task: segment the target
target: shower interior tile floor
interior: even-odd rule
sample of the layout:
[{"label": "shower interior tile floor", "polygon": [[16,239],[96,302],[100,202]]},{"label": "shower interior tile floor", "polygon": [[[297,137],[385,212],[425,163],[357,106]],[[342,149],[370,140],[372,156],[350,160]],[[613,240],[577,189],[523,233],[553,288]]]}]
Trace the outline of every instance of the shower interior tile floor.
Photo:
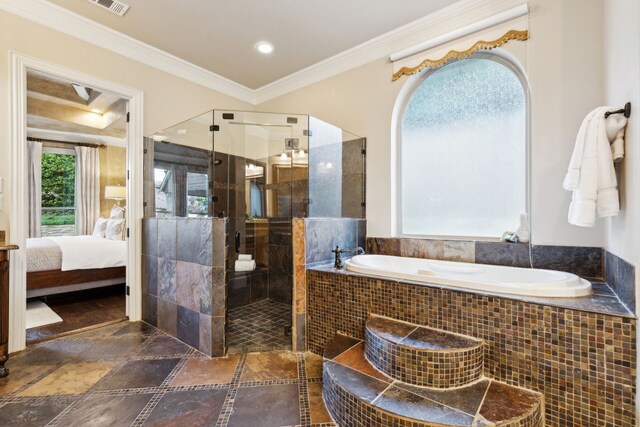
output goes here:
[{"label": "shower interior tile floor", "polygon": [[228,315],[227,335],[228,343],[228,354],[234,354],[261,351],[284,350],[291,350],[291,326],[292,306],[268,299],[256,303],[229,310]]},{"label": "shower interior tile floor", "polygon": [[285,351],[241,354],[213,359],[142,322],[125,322],[28,346],[28,350],[12,355],[7,365],[10,370],[10,376],[0,380],[0,426],[220,426],[275,426],[333,426],[322,399],[322,357],[308,353],[293,353]]}]

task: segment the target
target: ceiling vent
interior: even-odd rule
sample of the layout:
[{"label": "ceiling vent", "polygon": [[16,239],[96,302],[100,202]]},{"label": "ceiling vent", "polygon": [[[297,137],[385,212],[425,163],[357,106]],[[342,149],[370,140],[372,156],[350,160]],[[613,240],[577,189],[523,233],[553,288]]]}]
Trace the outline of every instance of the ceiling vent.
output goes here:
[{"label": "ceiling vent", "polygon": [[116,0],[87,0],[93,3],[106,9],[119,16],[123,16],[128,10],[130,6],[120,1]]}]

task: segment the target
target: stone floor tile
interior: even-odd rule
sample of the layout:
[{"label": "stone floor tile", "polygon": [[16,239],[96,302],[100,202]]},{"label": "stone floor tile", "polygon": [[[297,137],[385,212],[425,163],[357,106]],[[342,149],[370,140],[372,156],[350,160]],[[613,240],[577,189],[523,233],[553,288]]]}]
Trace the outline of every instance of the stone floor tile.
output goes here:
[{"label": "stone floor tile", "polygon": [[291,305],[284,304],[270,300],[264,300],[256,303],[229,310],[228,315],[227,334],[229,353],[245,353],[258,351],[291,350],[292,338],[290,332],[286,335],[285,328],[289,328],[292,322]]},{"label": "stone floor tile", "polygon": [[414,386],[409,384],[404,384],[397,381],[394,385],[398,387],[453,408],[474,416],[477,412],[491,381],[487,379],[483,379],[477,383],[451,390],[440,390]]},{"label": "stone floor tile", "polygon": [[304,355],[306,374],[307,378],[322,378],[322,366],[323,358],[320,356],[310,352],[306,352]]},{"label": "stone floor tile", "polygon": [[332,376],[343,387],[359,398],[369,403],[373,401],[377,397],[389,386],[389,382],[385,382],[359,372],[334,362],[326,361],[325,367],[327,374]]},{"label": "stone floor tile", "polygon": [[332,359],[338,356],[358,343],[362,341],[348,336],[337,333],[333,339],[328,343],[324,351],[324,358],[328,359]]},{"label": "stone floor tile", "polygon": [[533,406],[537,404],[540,398],[538,394],[494,381],[492,381],[487,392],[481,407],[479,413],[486,421],[497,423],[501,421],[506,421],[515,418],[520,417],[529,411]]},{"label": "stone floor tile", "polygon": [[259,381],[263,381],[283,379],[293,379],[297,378],[297,358],[294,353],[286,352],[270,352],[268,353],[252,353],[247,355],[245,361],[244,369],[241,376],[241,382]]},{"label": "stone floor tile", "polygon": [[93,396],[88,398],[61,419],[59,425],[66,427],[129,427],[150,400],[153,394],[138,394],[137,395],[119,396]]},{"label": "stone floor tile", "polygon": [[374,368],[365,358],[364,351],[365,353],[365,346],[363,342],[361,342],[332,360],[335,362],[348,367],[365,374],[383,381],[389,383],[393,380]]},{"label": "stone floor tile", "polygon": [[135,388],[143,388],[160,386],[178,363],[179,359],[163,359],[161,360],[139,360],[129,361],[117,371],[97,384],[95,388],[97,390],[130,389]]},{"label": "stone floor tile", "polygon": [[28,384],[38,379],[56,369],[56,365],[32,365],[22,368],[18,367],[15,369],[10,369],[10,374],[7,378],[0,379],[0,396],[4,396],[17,392]]},{"label": "stone floor tile", "polygon": [[291,385],[280,385],[240,388],[237,393],[232,414],[229,420],[228,427],[248,427],[252,426],[269,427],[291,426],[300,424],[300,419],[298,387],[295,383]]},{"label": "stone floor tile", "polygon": [[112,335],[115,336],[119,336],[131,334],[138,335],[144,335],[153,333],[156,330],[152,326],[144,322],[127,322],[125,326],[120,325],[119,329]]},{"label": "stone floor tile", "polygon": [[143,336],[131,335],[130,336],[116,337],[111,337],[100,339],[96,339],[92,340],[90,346],[82,353],[82,358],[86,360],[95,360],[125,357],[132,354],[147,339]]},{"label": "stone floor tile", "polygon": [[377,336],[393,343],[397,343],[407,336],[417,328],[417,326],[395,320],[377,316],[370,316],[367,322],[367,328],[373,330]]},{"label": "stone floor tile", "polygon": [[307,386],[310,409],[311,423],[313,424],[328,423],[332,422],[331,417],[327,411],[322,396],[322,383],[309,383]]},{"label": "stone floor tile", "polygon": [[213,390],[185,391],[168,392],[164,395],[142,426],[165,427],[183,427],[210,426],[215,425],[226,397],[227,393],[227,389],[217,389]]},{"label": "stone floor tile", "polygon": [[188,360],[171,383],[171,386],[187,386],[194,385],[225,384],[230,383],[240,358],[240,355],[232,355],[225,358],[193,358]]},{"label": "stone floor tile", "polygon": [[63,365],[20,393],[20,396],[43,396],[77,394],[85,392],[91,388],[113,369],[116,365],[115,363],[101,361],[99,362],[90,362],[70,363]]},{"label": "stone floor tile", "polygon": [[138,354],[144,356],[152,356],[185,355],[191,348],[191,347],[172,337],[168,336],[161,336],[155,338],[141,350]]},{"label": "stone floor tile", "polygon": [[471,426],[474,420],[474,416],[461,412],[420,396],[394,386],[393,385],[373,402],[375,406],[401,416],[439,425],[460,426]]},{"label": "stone floor tile", "polygon": [[44,426],[61,413],[71,403],[67,402],[48,400],[50,401],[28,402],[20,402],[8,403],[0,408],[0,426],[22,426],[27,427]]}]

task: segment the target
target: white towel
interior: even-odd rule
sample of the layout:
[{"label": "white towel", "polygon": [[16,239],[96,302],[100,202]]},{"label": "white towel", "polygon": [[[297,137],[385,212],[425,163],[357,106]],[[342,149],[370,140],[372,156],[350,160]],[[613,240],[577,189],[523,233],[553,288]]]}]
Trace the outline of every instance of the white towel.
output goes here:
[{"label": "white towel", "polygon": [[607,135],[604,114],[610,107],[599,107],[588,114],[583,121],[578,133],[573,153],[563,185],[566,190],[573,191],[572,200],[569,209],[568,220],[570,224],[585,227],[591,227],[595,225],[596,217],[616,216],[619,211],[619,204],[616,178],[611,149]]},{"label": "white towel", "polygon": [[622,115],[618,114],[609,116],[606,120],[606,127],[607,137],[611,145],[612,158],[615,163],[620,162],[624,156],[624,141],[625,129],[628,122],[628,119]]},{"label": "white towel", "polygon": [[239,254],[238,256],[238,260],[243,261],[248,261],[252,260],[252,255],[250,254]]},{"label": "white towel", "polygon": [[256,264],[255,260],[246,261],[242,260],[237,260],[235,263],[235,271],[251,271],[255,270],[256,266]]}]

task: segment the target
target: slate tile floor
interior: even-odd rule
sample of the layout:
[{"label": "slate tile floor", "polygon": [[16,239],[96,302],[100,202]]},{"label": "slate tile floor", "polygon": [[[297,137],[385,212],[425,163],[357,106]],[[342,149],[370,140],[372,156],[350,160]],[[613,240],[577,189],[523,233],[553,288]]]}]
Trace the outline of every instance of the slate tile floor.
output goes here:
[{"label": "slate tile floor", "polygon": [[232,355],[226,358],[212,359],[145,323],[132,322],[116,324],[34,345],[22,352],[12,356],[8,364],[11,376],[0,380],[0,426],[110,426],[207,426],[228,427],[333,426],[322,400],[322,358],[310,353],[294,353],[283,351]]},{"label": "slate tile floor", "polygon": [[229,310],[227,335],[228,341],[228,354],[234,354],[260,351],[283,350],[291,350],[291,344],[292,338],[290,332],[285,335],[285,328],[290,328],[292,320],[292,306],[268,299],[256,303]]}]

